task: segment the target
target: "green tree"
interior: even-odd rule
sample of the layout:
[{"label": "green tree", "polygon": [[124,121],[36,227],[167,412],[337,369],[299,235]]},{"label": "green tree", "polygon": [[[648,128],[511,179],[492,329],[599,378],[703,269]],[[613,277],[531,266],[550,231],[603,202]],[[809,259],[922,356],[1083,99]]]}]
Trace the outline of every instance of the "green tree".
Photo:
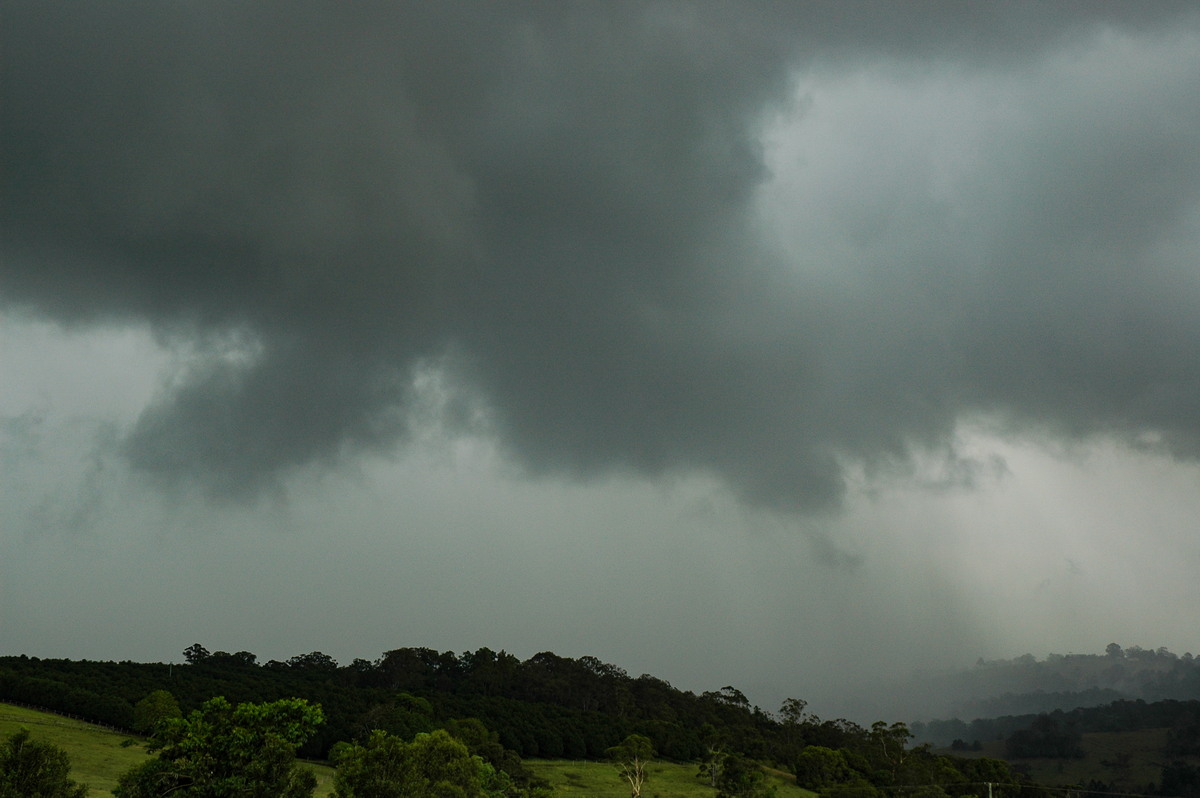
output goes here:
[{"label": "green tree", "polygon": [[245,703],[234,706],[221,696],[209,700],[186,718],[167,719],[158,726],[149,748],[158,755],[121,776],[114,794],[117,798],[158,798],[169,795],[182,798],[308,798],[316,785],[314,773],[295,764],[295,750],[325,721],[320,707],[296,698],[260,704]]},{"label": "green tree", "polygon": [[199,643],[194,643],[183,651],[183,655],[188,663],[193,665],[211,658],[210,652],[203,646]]},{"label": "green tree", "polygon": [[313,652],[292,657],[286,663],[289,667],[300,670],[331,672],[337,670],[338,662],[331,656],[319,651]]},{"label": "green tree", "polygon": [[472,756],[482,759],[485,765],[491,766],[492,775],[485,780],[484,791],[490,793],[502,792],[511,796],[548,789],[550,784],[527,768],[516,753],[503,747],[499,742],[499,734],[489,729],[478,718],[463,718],[449,721],[444,728],[450,735],[464,744]]},{"label": "green tree", "polygon": [[70,764],[67,754],[59,748],[48,742],[32,740],[28,729],[22,728],[9,736],[0,750],[0,798],[86,798],[89,787],[74,782],[69,778]]},{"label": "green tree", "polygon": [[907,746],[913,735],[904,723],[896,722],[889,725],[882,721],[877,721],[872,725],[869,737],[872,744],[871,751],[873,762],[876,766],[887,771],[894,782],[910,753]]},{"label": "green tree", "polygon": [[620,776],[629,784],[632,798],[640,798],[643,787],[647,779],[646,767],[653,758],[655,753],[651,741],[645,736],[635,734],[627,736],[622,743],[607,750],[608,755],[618,766]]},{"label": "green tree", "polygon": [[182,713],[178,703],[173,695],[165,690],[154,690],[134,706],[133,723],[133,730],[145,734],[152,734],[159,723],[168,719],[182,717]]},{"label": "green tree", "polygon": [[775,787],[766,785],[766,777],[761,766],[752,760],[737,754],[729,754],[724,760],[717,782],[718,798],[772,798],[775,793]]},{"label": "green tree", "polygon": [[484,785],[503,791],[507,784],[491,767],[469,753],[465,745],[443,730],[419,735],[410,743],[381,730],[374,730],[364,743],[341,747],[336,754],[335,798],[482,798],[488,794]]},{"label": "green tree", "polygon": [[828,787],[847,782],[855,775],[841,750],[821,746],[809,745],[796,758],[795,771],[797,785],[811,790],[824,792]]},{"label": "green tree", "polygon": [[1036,757],[1057,758],[1082,757],[1083,753],[1080,743],[1082,734],[1068,722],[1061,722],[1054,716],[1044,714],[1037,717],[1029,728],[1015,731],[1005,741],[1007,755],[1011,758],[1032,758]]},{"label": "green tree", "polygon": [[706,723],[701,728],[699,737],[704,748],[704,753],[700,762],[698,775],[706,779],[710,787],[717,788],[724,761],[728,755],[725,742],[721,733],[711,724]]},{"label": "green tree", "polygon": [[796,758],[804,747],[804,726],[807,720],[806,712],[807,704],[804,700],[789,697],[782,704],[778,714],[779,722],[774,754],[777,761],[793,769]]},{"label": "green tree", "polygon": [[364,744],[344,745],[339,743],[333,754],[336,771],[333,795],[337,798],[398,798],[403,795],[406,781],[410,778],[412,769],[409,759],[408,744],[399,737],[378,729],[371,732]]}]

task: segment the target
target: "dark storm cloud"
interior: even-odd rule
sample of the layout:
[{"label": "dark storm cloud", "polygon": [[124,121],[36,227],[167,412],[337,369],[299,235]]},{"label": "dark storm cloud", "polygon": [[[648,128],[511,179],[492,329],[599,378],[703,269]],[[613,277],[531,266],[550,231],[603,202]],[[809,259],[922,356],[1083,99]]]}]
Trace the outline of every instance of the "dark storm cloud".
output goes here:
[{"label": "dark storm cloud", "polygon": [[[891,253],[862,290],[836,289],[798,274],[758,239],[750,208],[767,175],[758,137],[770,112],[789,103],[793,75],[810,64],[847,70],[889,59],[961,64],[961,69],[1017,69],[1107,29],[1159,39],[1197,24],[1187,4],[600,4],[181,4],[12,4],[5,13],[1,299],[71,324],[148,320],[162,339],[191,352],[190,364],[143,415],[125,444],[134,464],[168,479],[193,478],[219,494],[255,493],[290,468],[404,440],[417,373],[440,368],[462,403],[486,407],[489,427],[531,471],[585,475],[608,469],[713,471],[749,501],[782,508],[832,507],[841,496],[845,461],[904,464],[912,447],[943,447],[963,414],[984,410],[1073,433],[1158,431],[1177,452],[1198,454],[1200,339],[1191,264],[1157,250],[1196,201],[1200,120],[1179,76],[1157,97],[1120,98],[1141,115],[1123,129],[1035,129],[997,169],[1008,185],[998,203],[970,240],[989,243],[981,259],[942,243]],[[880,222],[858,206],[841,217],[866,249]],[[920,192],[908,212],[921,224]]]}]

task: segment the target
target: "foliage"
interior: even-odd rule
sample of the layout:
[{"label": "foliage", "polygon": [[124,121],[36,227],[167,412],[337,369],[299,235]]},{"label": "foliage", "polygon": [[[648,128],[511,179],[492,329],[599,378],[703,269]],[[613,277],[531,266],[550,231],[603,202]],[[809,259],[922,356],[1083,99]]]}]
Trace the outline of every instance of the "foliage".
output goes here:
[{"label": "foliage", "polygon": [[1182,762],[1173,762],[1163,768],[1161,779],[1160,793],[1165,796],[1176,796],[1180,798],[1200,798],[1200,766],[1187,764]]},{"label": "foliage", "polygon": [[47,742],[32,740],[28,729],[22,729],[9,736],[0,750],[0,798],[85,798],[88,792],[87,786],[77,784],[69,778],[70,764],[67,754],[57,747]]},{"label": "foliage", "polygon": [[822,791],[831,786],[844,783],[850,780],[854,774],[846,759],[844,751],[813,745],[805,748],[797,758],[795,768],[797,783],[801,786],[816,791]]},{"label": "foliage", "polygon": [[1187,756],[1200,756],[1200,706],[1198,708],[1183,712],[1174,722],[1168,733],[1166,748],[1166,753],[1174,757]]},{"label": "foliage", "polygon": [[224,651],[214,651],[202,660],[210,667],[235,668],[253,667],[258,659],[253,653],[246,651],[240,651],[232,654]]},{"label": "foliage", "polygon": [[183,717],[178,703],[173,695],[165,690],[155,690],[134,705],[133,718],[133,730],[143,734],[152,734],[160,722],[170,719]]},{"label": "foliage", "polygon": [[635,734],[629,736],[618,745],[608,749],[609,758],[617,764],[620,776],[629,784],[631,798],[640,798],[643,787],[647,779],[646,767],[653,758],[655,754],[651,741],[645,736]]},{"label": "foliage", "polygon": [[1064,758],[1083,756],[1080,746],[1081,733],[1071,725],[1052,715],[1040,715],[1029,728],[1013,732],[1006,741],[1006,753],[1011,758],[1033,758],[1037,757]]},{"label": "foliage", "polygon": [[705,779],[710,787],[716,788],[719,780],[724,762],[728,755],[726,743],[721,734],[712,724],[706,724],[701,730],[701,737],[706,747],[700,761],[698,775]]},{"label": "foliage", "polygon": [[188,664],[195,665],[208,659],[212,656],[207,649],[199,643],[195,643],[183,650],[183,655]]},{"label": "foliage", "polygon": [[773,759],[786,767],[793,768],[796,758],[805,745],[804,730],[808,720],[806,713],[807,701],[790,697],[782,702],[778,715],[778,732],[775,736],[773,751]]},{"label": "foliage", "polygon": [[767,784],[766,777],[761,765],[743,756],[732,754],[725,758],[717,779],[718,798],[774,798],[775,788]]},{"label": "foliage", "polygon": [[373,731],[364,744],[340,746],[334,751],[334,761],[336,768],[334,795],[338,798],[386,798],[403,795],[403,779],[409,775],[408,745],[400,738],[381,730]]},{"label": "foliage", "polygon": [[151,745],[157,756],[122,776],[114,793],[119,798],[154,798],[167,795],[194,798],[298,798],[311,795],[316,781],[311,771],[295,766],[295,750],[324,721],[321,709],[302,699],[285,699],[269,703],[232,705],[222,697],[212,698],[186,718],[168,719],[159,725]]},{"label": "foliage", "polygon": [[870,742],[870,758],[873,766],[888,773],[894,783],[898,780],[901,770],[909,756],[908,744],[913,736],[904,723],[893,723],[889,725],[880,720],[872,725],[869,736]]},{"label": "foliage", "polygon": [[485,798],[489,793],[487,787],[501,795],[505,794],[507,785],[491,766],[470,754],[466,746],[443,730],[418,735],[411,743],[377,729],[363,744],[349,745],[339,750],[336,761],[335,798]]},{"label": "foliage", "polygon": [[290,667],[296,669],[331,672],[337,670],[338,664],[334,658],[318,650],[310,653],[291,657],[286,664]]},{"label": "foliage", "polygon": [[471,755],[479,758],[493,770],[492,786],[485,783],[484,788],[487,793],[514,796],[545,792],[549,785],[533,773],[516,754],[499,743],[499,734],[487,728],[478,718],[450,720],[445,727],[447,732],[466,746]]}]

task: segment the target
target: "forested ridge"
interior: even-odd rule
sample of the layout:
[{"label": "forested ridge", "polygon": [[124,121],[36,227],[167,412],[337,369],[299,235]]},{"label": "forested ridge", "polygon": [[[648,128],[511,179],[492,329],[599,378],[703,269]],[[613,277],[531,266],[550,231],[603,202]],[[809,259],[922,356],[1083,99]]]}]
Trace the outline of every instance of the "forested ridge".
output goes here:
[{"label": "forested ridge", "polygon": [[259,665],[253,653],[209,652],[193,645],[187,665],[0,657],[0,697],[64,711],[120,728],[133,728],[134,705],[154,690],[170,691],[185,713],[217,694],[234,701],[269,701],[298,695],[323,706],[327,721],[304,752],[320,756],[336,741],[350,738],[374,727],[412,734],[456,718],[477,717],[499,734],[501,743],[523,756],[597,758],[631,732],[650,736],[661,756],[681,760],[695,759],[706,749],[699,730],[707,723],[729,732],[737,750],[765,754],[774,720],[732,687],[700,695],[678,690],[651,675],[631,677],[621,669],[590,657],[571,659],[545,652],[522,661],[509,654],[484,649],[459,655],[425,648],[402,648],[386,652],[374,662],[360,659],[342,667],[320,651]]},{"label": "forested ridge", "polygon": [[[417,647],[390,650],[373,661],[357,659],[345,666],[319,651],[261,664],[252,652],[211,652],[196,643],[185,650],[186,664],[78,661],[20,656],[0,657],[0,698],[66,712],[123,729],[148,731],[146,713],[151,697],[167,694],[185,717],[217,695],[234,704],[302,699],[322,709],[324,721],[298,749],[302,756],[326,759],[339,744],[367,740],[375,729],[405,740],[441,729],[476,746],[490,741],[492,760],[509,773],[520,773],[519,757],[601,759],[633,735],[645,738],[658,758],[699,764],[699,774],[728,771],[744,760],[775,766],[795,775],[798,784],[824,793],[866,797],[891,788],[928,788],[932,796],[978,795],[982,784],[1018,784],[1026,781],[1001,760],[936,753],[929,744],[913,745],[913,735],[904,723],[875,722],[870,728],[842,719],[825,720],[809,713],[803,700],[789,699],[776,711],[763,711],[732,685],[699,694],[678,689],[651,675],[636,676],[593,657],[565,658],[546,651],[525,660],[485,648],[461,654]],[[1192,756],[1200,702],[1114,702],[1104,710],[996,719],[990,727],[952,722],[960,750],[973,735],[1005,735],[1027,748],[1013,756],[1072,756],[1071,743],[1082,730],[1171,726],[1180,756]],[[1186,772],[1183,789],[1170,794],[1200,794],[1200,773]],[[936,724],[916,725],[915,730],[930,738]]]}]

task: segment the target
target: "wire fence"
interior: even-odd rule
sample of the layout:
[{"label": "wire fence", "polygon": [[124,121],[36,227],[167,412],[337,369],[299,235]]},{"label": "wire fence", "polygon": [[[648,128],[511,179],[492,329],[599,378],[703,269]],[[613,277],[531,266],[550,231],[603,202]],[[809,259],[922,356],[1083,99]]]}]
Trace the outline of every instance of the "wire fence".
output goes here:
[{"label": "wire fence", "polygon": [[[136,735],[133,730],[114,726],[86,717],[64,712],[47,707],[9,699],[3,699],[2,703],[36,711],[62,718],[77,721],[115,733],[129,735]],[[52,723],[52,721],[31,720],[30,722],[44,725]]]}]

